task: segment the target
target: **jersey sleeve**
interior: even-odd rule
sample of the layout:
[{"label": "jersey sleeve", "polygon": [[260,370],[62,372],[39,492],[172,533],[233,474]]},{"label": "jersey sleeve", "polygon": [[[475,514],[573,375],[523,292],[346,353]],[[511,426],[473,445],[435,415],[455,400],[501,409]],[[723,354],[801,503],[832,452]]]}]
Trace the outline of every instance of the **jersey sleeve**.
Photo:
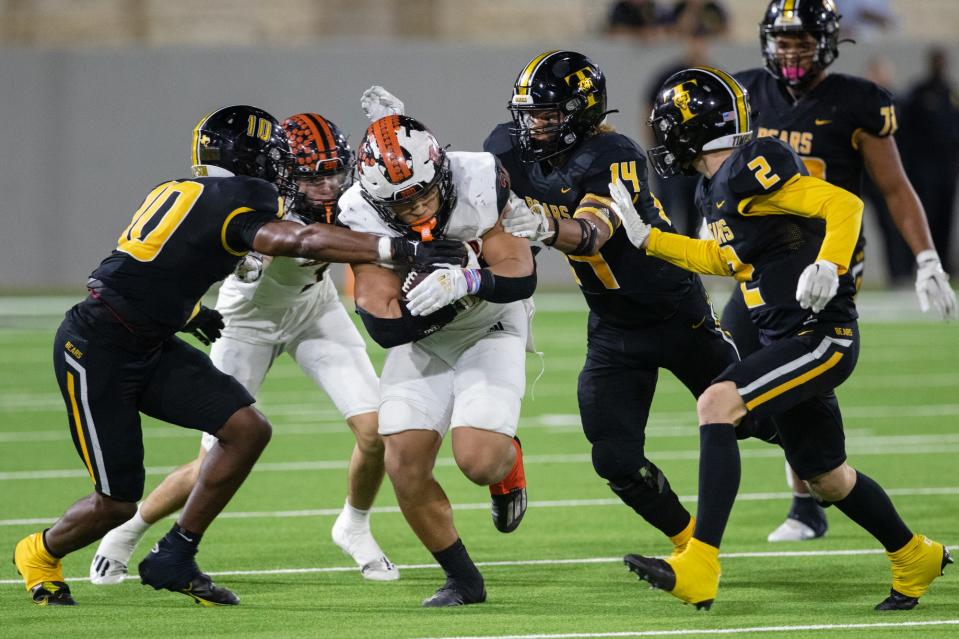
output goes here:
[{"label": "jersey sleeve", "polygon": [[898,128],[896,108],[893,96],[889,91],[873,83],[862,81],[854,98],[849,100],[848,104],[852,114],[855,131],[852,137],[852,146],[858,150],[858,132],[865,132],[878,137],[885,137],[893,135]]},{"label": "jersey sleeve", "polygon": [[796,175],[781,188],[771,194],[753,198],[742,214],[747,216],[760,215],[794,215],[825,220],[825,237],[816,260],[827,260],[837,265],[839,274],[844,274],[848,269],[861,229],[863,202],[852,193],[814,177]]},{"label": "jersey sleeve", "polygon": [[672,230],[671,223],[658,199],[653,196],[649,187],[646,157],[638,147],[633,144],[614,143],[605,145],[591,162],[589,167],[584,173],[580,188],[585,193],[574,215],[582,214],[588,211],[599,217],[614,230],[620,226],[619,218],[608,209],[612,201],[609,189],[610,182],[622,182],[633,197],[634,205],[644,221],[653,226],[667,231]]},{"label": "jersey sleeve", "polygon": [[761,137],[752,141],[733,157],[728,180],[729,189],[738,198],[741,211],[750,198],[775,192],[797,175],[809,175],[801,160],[787,145],[773,137]]},{"label": "jersey sleeve", "polygon": [[272,184],[256,178],[238,178],[231,188],[235,188],[233,207],[224,221],[221,230],[222,247],[232,254],[243,255],[252,248],[254,239],[258,231],[264,224],[282,218],[282,208],[276,187]]}]

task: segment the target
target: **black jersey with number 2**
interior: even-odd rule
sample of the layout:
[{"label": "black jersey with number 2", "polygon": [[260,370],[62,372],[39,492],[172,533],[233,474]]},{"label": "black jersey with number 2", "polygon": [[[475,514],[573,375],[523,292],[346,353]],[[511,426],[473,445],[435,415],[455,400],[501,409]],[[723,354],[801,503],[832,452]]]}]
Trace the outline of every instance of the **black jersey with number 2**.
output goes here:
[{"label": "black jersey with number 2", "polygon": [[[722,252],[723,259],[740,284],[752,320],[767,338],[774,339],[790,333],[807,322],[850,322],[858,317],[854,306],[855,282],[849,270],[842,274],[837,294],[818,315],[801,308],[796,299],[797,282],[803,270],[818,259],[825,235],[824,220],[790,213],[808,207],[798,201],[805,194],[792,183],[808,173],[801,159],[779,140],[766,137],[755,139],[736,149],[712,177],[701,181],[696,196],[697,205]],[[821,187],[833,189],[818,180],[806,183],[811,190]]]}]

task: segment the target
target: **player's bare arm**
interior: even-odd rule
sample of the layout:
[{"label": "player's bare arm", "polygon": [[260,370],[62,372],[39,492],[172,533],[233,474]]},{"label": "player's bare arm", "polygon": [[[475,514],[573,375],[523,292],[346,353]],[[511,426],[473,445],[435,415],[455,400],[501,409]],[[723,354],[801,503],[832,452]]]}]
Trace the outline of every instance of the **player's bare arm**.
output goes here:
[{"label": "player's bare arm", "polygon": [[880,137],[861,131],[857,139],[866,169],[885,200],[891,216],[903,238],[915,255],[933,248],[933,244],[925,213],[920,201],[904,171],[893,136]]},{"label": "player's bare arm", "polygon": [[387,238],[326,224],[313,224],[305,226],[294,222],[278,220],[263,225],[256,234],[252,247],[257,252],[266,255],[300,257],[330,262],[356,263],[382,261],[390,261],[405,264],[459,263],[466,255],[465,247],[460,243],[440,240],[430,243],[412,242],[403,238]]},{"label": "player's bare arm", "polygon": [[396,319],[402,317],[401,300],[401,281],[395,272],[375,264],[353,264],[352,268],[354,275],[354,292],[356,305],[375,317],[387,319]]}]

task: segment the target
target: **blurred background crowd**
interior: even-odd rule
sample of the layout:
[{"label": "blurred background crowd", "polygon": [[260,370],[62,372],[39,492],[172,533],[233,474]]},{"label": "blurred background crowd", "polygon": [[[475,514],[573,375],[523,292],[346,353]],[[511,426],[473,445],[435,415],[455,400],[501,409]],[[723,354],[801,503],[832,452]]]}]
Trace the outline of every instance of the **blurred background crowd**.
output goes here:
[{"label": "blurred background crowd", "polygon": [[[462,149],[478,149],[488,130],[508,117],[504,108],[515,75],[533,54],[551,48],[577,49],[590,56],[607,73],[614,126],[649,146],[645,120],[653,91],[668,73],[693,63],[709,63],[733,71],[762,65],[757,28],[766,4],[757,0],[483,0],[287,0],[277,3],[241,0],[8,0],[0,3],[1,80],[5,89],[0,96],[0,151],[5,169],[0,175],[0,216],[5,226],[0,238],[0,290],[20,290],[81,285],[86,271],[108,249],[145,187],[185,171],[189,131],[201,114],[233,101],[257,104],[281,117],[307,109],[328,115],[357,139],[365,124],[356,104],[363,89],[375,82],[393,90],[447,143]],[[865,76],[895,93],[899,113],[897,141],[906,171],[924,205],[938,252],[948,272],[958,268],[955,187],[959,166],[959,96],[953,75],[959,48],[959,3],[955,0],[835,0],[842,17],[842,36],[857,42],[841,45],[841,59],[829,70]],[[896,232],[881,199],[867,183],[867,233],[873,260],[866,286],[911,285],[914,263],[910,252]],[[694,233],[698,224],[690,204],[691,181],[676,180],[653,186],[682,232]],[[563,266],[554,282],[568,281]]]}]

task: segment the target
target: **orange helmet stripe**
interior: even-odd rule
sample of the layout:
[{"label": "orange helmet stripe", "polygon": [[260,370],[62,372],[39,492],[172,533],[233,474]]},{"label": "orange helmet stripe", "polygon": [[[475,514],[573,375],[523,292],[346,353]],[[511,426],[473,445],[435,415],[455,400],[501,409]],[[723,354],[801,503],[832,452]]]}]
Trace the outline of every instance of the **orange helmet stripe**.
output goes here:
[{"label": "orange helmet stripe", "polygon": [[373,134],[380,152],[382,161],[387,170],[387,177],[393,184],[398,184],[412,177],[413,173],[407,165],[403,151],[396,134],[396,129],[399,124],[399,119],[395,114],[380,119],[371,124],[369,129]]}]

